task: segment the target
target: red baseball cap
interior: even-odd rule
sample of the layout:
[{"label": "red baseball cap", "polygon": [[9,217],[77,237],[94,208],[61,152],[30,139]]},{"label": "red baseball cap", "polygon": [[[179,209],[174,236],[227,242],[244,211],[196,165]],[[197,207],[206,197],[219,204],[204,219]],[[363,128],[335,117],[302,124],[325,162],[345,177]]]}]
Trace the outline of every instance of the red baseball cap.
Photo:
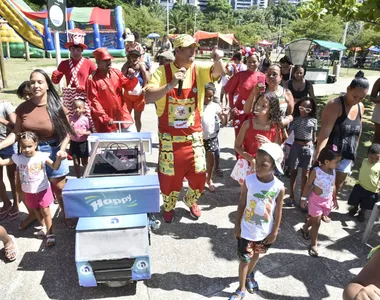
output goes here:
[{"label": "red baseball cap", "polygon": [[114,57],[110,55],[107,48],[97,48],[93,53],[94,58],[97,60],[105,60],[114,59]]}]

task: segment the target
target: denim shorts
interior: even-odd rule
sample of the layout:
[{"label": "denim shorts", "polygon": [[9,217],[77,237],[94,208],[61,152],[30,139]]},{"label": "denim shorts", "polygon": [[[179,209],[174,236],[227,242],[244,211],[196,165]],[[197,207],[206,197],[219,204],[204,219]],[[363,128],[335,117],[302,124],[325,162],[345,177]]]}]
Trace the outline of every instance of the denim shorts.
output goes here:
[{"label": "denim shorts", "polygon": [[289,155],[288,157],[287,164],[290,170],[300,168],[308,170],[311,168],[313,155],[314,153],[314,146],[311,144],[302,145],[297,143],[298,142],[294,142],[290,149]]},{"label": "denim shorts", "polygon": [[3,159],[7,159],[12,157],[12,155],[16,153],[14,149],[14,146],[12,145],[10,146],[9,146],[5,148],[0,150],[0,158]]},{"label": "denim shorts", "polygon": [[[57,152],[60,150],[60,146],[59,146],[57,141],[55,140],[51,140],[49,141],[45,141],[39,142],[38,149],[39,151],[47,153],[51,153],[50,154],[49,158],[55,161]],[[61,164],[59,169],[58,170],[54,170],[48,166],[46,166],[46,170],[48,178],[57,178],[66,176],[69,172],[69,167],[67,159],[61,161]]]},{"label": "denim shorts", "polygon": [[342,159],[339,163],[337,168],[336,171],[339,172],[350,175],[353,167],[354,165],[354,161],[352,160],[346,159]]}]

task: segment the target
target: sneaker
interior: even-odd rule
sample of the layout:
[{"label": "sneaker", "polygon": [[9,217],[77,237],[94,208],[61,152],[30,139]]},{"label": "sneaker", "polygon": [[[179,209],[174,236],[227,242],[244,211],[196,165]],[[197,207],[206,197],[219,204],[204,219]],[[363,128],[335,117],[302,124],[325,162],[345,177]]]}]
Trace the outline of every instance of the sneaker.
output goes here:
[{"label": "sneaker", "polygon": [[289,198],[285,201],[284,206],[287,207],[295,207],[296,204],[294,199]]},{"label": "sneaker", "polygon": [[348,212],[348,215],[352,217],[354,217],[356,214],[358,210],[358,208],[354,206],[350,208]]},{"label": "sneaker", "polygon": [[357,216],[358,221],[360,222],[364,222],[365,220],[365,212],[360,210]]},{"label": "sneaker", "polygon": [[162,215],[162,218],[165,223],[172,223],[174,220],[174,215],[175,211],[173,210],[169,210],[171,211],[164,211]]},{"label": "sneaker", "polygon": [[195,219],[196,221],[201,215],[201,211],[199,207],[195,202],[190,209],[190,213],[191,217]]}]

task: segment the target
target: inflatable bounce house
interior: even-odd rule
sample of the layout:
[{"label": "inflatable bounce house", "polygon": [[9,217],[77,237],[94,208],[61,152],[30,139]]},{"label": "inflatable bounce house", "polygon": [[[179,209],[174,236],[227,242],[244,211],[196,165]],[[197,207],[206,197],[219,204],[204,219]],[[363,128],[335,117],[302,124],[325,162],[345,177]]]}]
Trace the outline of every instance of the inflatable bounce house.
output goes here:
[{"label": "inflatable bounce house", "polygon": [[[86,56],[90,56],[94,49],[101,47],[107,47],[112,55],[118,57],[125,56],[124,43],[122,36],[124,28],[123,12],[122,7],[118,6],[114,9],[102,9],[95,7],[67,8],[68,30],[74,28],[80,28],[86,32],[85,43],[89,48],[82,53]],[[48,11],[34,12],[23,0],[0,0],[0,14],[21,38],[29,42],[29,44],[37,48],[47,51],[55,57],[54,34],[48,26]],[[60,32],[61,57],[68,57],[68,49],[63,48],[68,38],[66,32]]]},{"label": "inflatable bounce house", "polygon": [[[3,52],[6,58],[21,58],[25,57],[25,47],[23,39],[7,24],[3,24],[0,28],[0,35],[2,39],[3,45]],[[31,58],[41,58],[45,57],[45,51],[29,45],[29,52]]]}]

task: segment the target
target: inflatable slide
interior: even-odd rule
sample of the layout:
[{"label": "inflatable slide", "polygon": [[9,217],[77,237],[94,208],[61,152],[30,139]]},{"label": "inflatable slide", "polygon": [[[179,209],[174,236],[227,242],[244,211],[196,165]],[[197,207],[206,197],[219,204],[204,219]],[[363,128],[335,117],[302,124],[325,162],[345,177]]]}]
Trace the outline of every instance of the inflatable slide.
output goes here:
[{"label": "inflatable slide", "polygon": [[29,42],[32,45],[38,48],[43,49],[45,48],[43,39],[44,35],[44,26],[37,22],[28,18],[24,15],[22,11],[33,11],[24,1],[20,0],[0,0],[0,15],[7,20],[8,24],[25,40]]}]

